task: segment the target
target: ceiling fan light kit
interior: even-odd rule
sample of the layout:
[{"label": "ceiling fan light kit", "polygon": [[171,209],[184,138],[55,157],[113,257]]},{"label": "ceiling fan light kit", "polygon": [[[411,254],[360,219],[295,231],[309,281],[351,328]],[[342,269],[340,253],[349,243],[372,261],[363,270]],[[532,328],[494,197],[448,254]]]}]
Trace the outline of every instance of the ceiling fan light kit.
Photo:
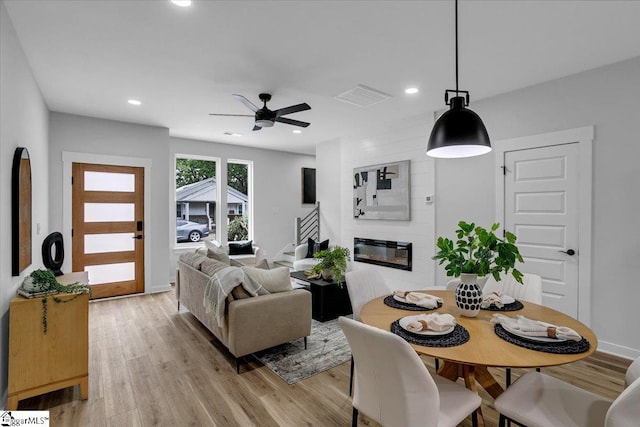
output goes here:
[{"label": "ceiling fan light kit", "polygon": [[[427,155],[439,158],[458,158],[475,156],[487,153],[491,150],[490,140],[485,126],[480,117],[467,107],[469,103],[469,92],[458,90],[458,0],[455,0],[455,30],[456,90],[449,89],[445,90],[445,103],[451,108],[441,115],[436,122],[431,132],[427,146]],[[450,100],[449,96],[450,92],[456,94]]]},{"label": "ceiling fan light kit", "polygon": [[310,123],[282,117],[282,116],[311,109],[309,105],[305,103],[294,105],[276,110],[271,110],[267,108],[267,102],[271,100],[271,94],[265,93],[260,93],[259,98],[263,103],[263,107],[259,108],[244,96],[235,94],[232,96],[235,98],[255,113],[253,116],[249,115],[227,114],[220,114],[210,113],[210,115],[221,116],[254,117],[254,124],[253,131],[260,130],[265,127],[272,127],[276,121],[278,122],[301,127],[308,127]]}]

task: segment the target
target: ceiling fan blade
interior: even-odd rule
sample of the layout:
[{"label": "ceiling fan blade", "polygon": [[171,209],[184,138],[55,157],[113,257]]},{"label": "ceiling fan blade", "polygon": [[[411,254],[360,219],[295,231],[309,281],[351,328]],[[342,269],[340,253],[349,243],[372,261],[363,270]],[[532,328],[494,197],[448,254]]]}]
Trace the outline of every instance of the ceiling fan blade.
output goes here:
[{"label": "ceiling fan blade", "polygon": [[232,96],[254,112],[256,112],[260,109],[258,107],[245,97],[241,95],[235,94],[232,95]]},{"label": "ceiling fan blade", "polygon": [[255,125],[254,124],[254,128],[251,130],[256,131],[258,131],[262,129],[262,127]]},{"label": "ceiling fan blade", "polygon": [[254,117],[254,115],[250,115],[232,114],[225,114],[209,113],[209,115],[215,116],[219,116],[236,117]]},{"label": "ceiling fan blade", "polygon": [[301,111],[309,110],[312,108],[306,103],[302,103],[295,105],[291,106],[280,109],[274,111],[277,117]]},{"label": "ceiling fan blade", "polygon": [[276,116],[275,121],[291,125],[302,127],[307,127],[311,124],[309,123],[282,117],[277,117]]}]

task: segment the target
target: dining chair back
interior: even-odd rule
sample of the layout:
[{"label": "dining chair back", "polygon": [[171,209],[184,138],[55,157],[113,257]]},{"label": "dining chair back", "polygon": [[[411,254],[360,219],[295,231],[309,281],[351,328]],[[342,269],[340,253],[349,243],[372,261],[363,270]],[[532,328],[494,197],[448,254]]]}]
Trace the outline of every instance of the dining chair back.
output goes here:
[{"label": "dining chair back", "polygon": [[529,372],[521,377],[494,401],[494,405],[500,414],[500,426],[503,427],[507,418],[530,427],[602,427],[636,427],[640,418],[640,374],[637,369],[640,364],[639,356],[627,370],[626,380],[629,385],[625,389],[612,403],[600,396],[543,373]]},{"label": "dining chair back", "polygon": [[375,273],[372,268],[364,268],[356,270],[350,271],[345,274],[345,278],[347,289],[351,303],[353,315],[353,319],[360,321],[360,313],[363,306],[368,302],[383,295],[390,294],[390,290],[380,275]]},{"label": "dining chair back", "polygon": [[523,273],[523,283],[521,284],[515,280],[511,274],[505,275],[500,281],[496,281],[493,277],[489,277],[483,289],[483,294],[486,295],[497,290],[518,300],[531,302],[537,304],[542,304],[542,281],[539,275]]},{"label": "dining chair back", "polygon": [[413,348],[402,338],[392,333],[340,316],[339,322],[351,348],[355,362],[355,385],[353,399],[353,426],[357,425],[357,418],[359,410],[384,426],[411,427],[415,426],[428,427],[437,427],[456,426],[481,405],[480,397],[463,386],[439,376],[432,376]]}]

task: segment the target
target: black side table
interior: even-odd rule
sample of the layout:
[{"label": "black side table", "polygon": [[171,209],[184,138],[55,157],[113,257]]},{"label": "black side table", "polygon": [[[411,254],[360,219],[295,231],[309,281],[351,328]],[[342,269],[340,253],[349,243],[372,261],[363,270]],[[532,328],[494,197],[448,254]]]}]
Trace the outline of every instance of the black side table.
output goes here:
[{"label": "black side table", "polygon": [[312,297],[312,318],[318,321],[323,322],[334,319],[342,315],[352,314],[351,304],[344,279],[340,280],[341,286],[335,281],[326,281],[322,279],[309,279],[303,271],[295,271],[290,274],[291,277],[308,284],[307,290],[311,291]]}]

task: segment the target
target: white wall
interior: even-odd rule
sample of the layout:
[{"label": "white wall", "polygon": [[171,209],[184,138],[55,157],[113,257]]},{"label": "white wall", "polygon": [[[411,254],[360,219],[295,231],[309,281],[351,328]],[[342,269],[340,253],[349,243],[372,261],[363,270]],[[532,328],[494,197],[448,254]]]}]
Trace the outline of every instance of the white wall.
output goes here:
[{"label": "white wall", "polygon": [[[400,122],[385,125],[368,135],[345,137],[341,142],[341,151],[334,142],[317,146],[317,158],[319,175],[336,174],[336,161],[341,155],[340,179],[323,180],[319,181],[319,194],[323,195],[321,208],[324,212],[326,222],[331,224],[330,230],[337,230],[337,224],[341,224],[341,231],[335,236],[341,240],[331,244],[339,244],[353,250],[353,238],[358,237],[409,242],[413,243],[413,271],[406,271],[355,262],[353,268],[371,267],[383,275],[388,285],[395,289],[422,289],[435,285],[433,264],[430,260],[434,253],[434,205],[425,203],[425,196],[434,194],[434,161],[425,155],[426,143],[433,121],[431,115],[410,118]],[[411,220],[405,221],[366,220],[353,218],[353,168],[396,161],[410,160],[410,186]],[[337,206],[324,200],[331,194],[340,194],[340,202]],[[330,209],[324,209],[328,204]]]},{"label": "white wall", "polygon": [[[331,246],[342,241],[342,224],[340,220],[341,211],[342,175],[342,149],[340,140],[334,140],[319,144],[316,148],[316,162],[317,166],[316,175],[316,198],[320,203],[320,240],[329,239]],[[352,245],[342,245],[352,249]]]},{"label": "white wall", "polygon": [[[8,336],[9,304],[24,276],[34,269],[42,266],[41,245],[44,238],[49,233],[48,162],[48,111],[6,11],[4,2],[0,2],[0,204],[0,394],[0,403],[5,401],[7,390]],[[18,277],[11,277],[11,171],[14,151],[19,146],[27,148],[30,154],[32,173],[32,265]]]},{"label": "white wall", "polygon": [[[294,242],[294,218],[305,216],[312,207],[301,204],[301,167],[315,168],[315,160],[313,156],[209,142],[171,137],[170,142],[170,162],[174,162],[175,154],[188,154],[220,158],[224,164],[228,159],[253,161],[254,219],[253,239],[256,244],[267,251],[267,256],[271,259],[285,246]],[[175,278],[175,269],[178,255],[186,250],[184,249],[172,249],[170,256],[171,278]],[[222,173],[217,181],[221,186],[226,184],[226,174]],[[174,179],[171,175],[174,166],[172,165],[166,180]],[[172,197],[173,183],[170,183],[168,197]],[[175,206],[170,202],[172,215],[175,215]],[[172,216],[169,221],[175,221]],[[175,244],[169,246],[174,248]]]},{"label": "white wall", "polygon": [[[640,291],[636,278],[640,276],[640,241],[637,230],[640,201],[638,190],[640,143],[638,101],[640,97],[640,57],[474,103],[470,107],[482,117],[493,141],[538,134],[590,125],[595,125],[593,161],[593,238],[591,325],[600,340],[599,349],[631,357],[640,356],[640,336],[635,329],[640,323],[640,311],[637,307]],[[450,234],[457,220],[463,217],[489,224],[495,218],[494,205],[494,156],[490,154],[482,157],[460,160],[436,161],[436,182],[439,195],[446,196],[446,200],[439,199],[436,207],[437,235]],[[475,208],[471,212],[463,206],[466,202]]]},{"label": "white wall", "polygon": [[[151,176],[146,176],[145,181],[150,184],[150,223],[145,225],[145,247],[150,250],[150,271],[146,276],[145,291],[151,292],[169,289],[167,249],[170,243],[167,227],[169,220],[169,200],[167,194],[169,159],[169,138],[168,129],[60,113],[52,112],[50,116],[50,229],[62,232],[66,242],[72,242],[69,231],[63,229],[63,215],[65,211],[63,204],[63,182],[70,183],[70,176],[63,178],[63,152],[83,153],[89,155],[102,155],[134,158],[151,162]],[[65,265],[69,265],[70,253],[65,256]]]}]

